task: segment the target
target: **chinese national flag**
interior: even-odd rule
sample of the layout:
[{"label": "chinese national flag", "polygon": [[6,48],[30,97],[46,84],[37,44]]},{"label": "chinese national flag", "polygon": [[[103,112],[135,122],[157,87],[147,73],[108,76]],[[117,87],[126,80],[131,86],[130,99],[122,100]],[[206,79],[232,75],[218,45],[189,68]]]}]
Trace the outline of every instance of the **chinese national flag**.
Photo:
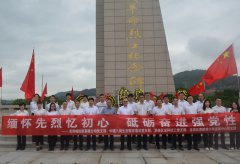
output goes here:
[{"label": "chinese national flag", "polygon": [[46,95],[47,95],[47,84],[46,82],[44,89],[42,93],[41,100],[42,103],[43,101],[44,100]]},{"label": "chinese national flag", "polygon": [[24,80],[20,89],[21,90],[24,92],[25,92],[25,96],[26,100],[30,100],[34,97],[35,91],[35,59],[34,50],[33,50],[31,62],[26,76]]},{"label": "chinese national flag", "polygon": [[227,77],[232,75],[237,74],[237,68],[235,58],[234,56],[233,45],[232,45],[224,51],[214,62],[208,69],[205,73],[202,79],[209,85],[210,85],[216,81]]},{"label": "chinese national flag", "polygon": [[2,73],[2,68],[0,68],[0,86],[1,88],[3,84]]},{"label": "chinese national flag", "polygon": [[203,81],[195,85],[189,89],[189,94],[192,96],[197,95],[206,91],[205,90],[204,82]]},{"label": "chinese national flag", "polygon": [[74,101],[74,91],[72,86],[71,95],[71,100]]},{"label": "chinese national flag", "polygon": [[163,92],[162,92],[159,97],[162,101],[165,95]]}]

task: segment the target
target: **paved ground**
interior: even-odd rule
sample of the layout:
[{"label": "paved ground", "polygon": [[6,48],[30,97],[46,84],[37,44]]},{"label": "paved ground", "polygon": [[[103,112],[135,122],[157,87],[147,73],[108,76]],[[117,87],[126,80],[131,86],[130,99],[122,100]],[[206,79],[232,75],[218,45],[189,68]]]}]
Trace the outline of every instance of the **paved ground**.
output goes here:
[{"label": "paved ground", "polygon": [[15,151],[14,148],[0,148],[0,163],[3,164],[89,164],[152,164],[202,164],[236,164],[240,162],[240,151],[238,150],[232,151],[228,150],[209,151],[201,150],[200,152],[194,151],[183,151],[161,150],[151,149],[147,151],[143,150],[139,151],[135,150],[131,151],[126,150],[124,151],[117,150],[113,151],[102,151],[100,148],[96,151],[82,151],[78,150],[73,152],[72,150],[62,152],[58,149],[53,152],[49,152],[45,149],[40,152],[36,152],[34,148],[28,148],[24,151]]}]

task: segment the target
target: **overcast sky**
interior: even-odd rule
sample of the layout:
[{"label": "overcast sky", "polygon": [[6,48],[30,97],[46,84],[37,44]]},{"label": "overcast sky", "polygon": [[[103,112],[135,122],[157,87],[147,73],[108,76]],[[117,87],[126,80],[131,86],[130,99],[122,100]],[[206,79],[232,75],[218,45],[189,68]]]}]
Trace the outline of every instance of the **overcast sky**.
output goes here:
[{"label": "overcast sky", "polygon": [[[24,98],[24,93],[19,89],[26,74],[31,57],[32,49],[35,48],[36,60],[36,91],[41,93],[41,75],[44,74],[44,82],[48,81],[48,95],[53,94],[59,91],[63,91],[70,90],[73,84],[74,90],[78,90],[95,87],[95,34],[95,0],[0,0],[0,64],[3,68],[4,85],[3,90],[3,99],[7,99]],[[201,69],[207,69],[217,56],[233,42],[235,46],[235,55],[237,59],[238,69],[240,68],[240,12],[239,8],[240,4],[240,0],[161,0],[161,7],[173,71],[174,74],[184,70]]]}]

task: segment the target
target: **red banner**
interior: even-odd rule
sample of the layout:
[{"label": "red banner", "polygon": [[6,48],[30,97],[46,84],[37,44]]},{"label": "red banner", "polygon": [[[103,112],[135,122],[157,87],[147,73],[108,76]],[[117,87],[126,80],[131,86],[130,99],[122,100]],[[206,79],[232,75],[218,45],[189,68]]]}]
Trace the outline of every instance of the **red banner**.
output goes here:
[{"label": "red banner", "polygon": [[2,116],[2,135],[102,135],[106,134],[110,135],[133,134],[175,134],[198,133],[232,132],[240,132],[240,114],[236,113],[227,113],[223,114],[205,114],[189,115],[167,116],[134,116],[112,115],[92,115],[70,116]]}]

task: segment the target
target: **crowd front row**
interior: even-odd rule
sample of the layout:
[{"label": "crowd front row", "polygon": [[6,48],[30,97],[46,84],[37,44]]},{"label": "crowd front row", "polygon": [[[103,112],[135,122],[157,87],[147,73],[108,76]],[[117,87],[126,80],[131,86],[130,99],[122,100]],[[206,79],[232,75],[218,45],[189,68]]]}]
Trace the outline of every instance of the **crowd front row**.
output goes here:
[{"label": "crowd front row", "polygon": [[[46,109],[43,109],[42,103],[39,100],[39,96],[37,93],[30,105],[30,109],[31,115],[43,116],[44,115],[96,115],[100,114],[113,115],[151,115],[161,116],[168,115],[182,115],[204,113],[211,113],[240,112],[239,104],[233,101],[230,112],[224,106],[223,108],[221,99],[216,99],[214,108],[209,100],[205,100],[202,94],[198,95],[198,100],[194,104],[192,96],[188,96],[187,101],[184,98],[184,94],[180,92],[179,97],[173,99],[171,104],[167,95],[161,100],[157,100],[156,104],[152,101],[149,93],[139,95],[139,102],[134,102],[134,96],[130,93],[127,98],[123,100],[123,105],[116,110],[112,105],[110,100],[105,101],[104,95],[100,95],[99,102],[95,103],[95,99],[85,96],[81,102],[77,100],[74,102],[70,100],[70,94],[66,94],[66,101],[62,102],[61,109],[55,101],[55,97],[53,94],[50,99],[50,103],[46,105]],[[199,143],[203,140],[205,150],[211,150],[218,149],[219,143],[218,145],[219,136],[220,134],[221,148],[228,149],[225,143],[225,133],[207,133],[205,134],[191,134],[181,135],[183,134],[174,135],[158,134],[154,136],[152,135],[126,135],[128,136],[121,135],[120,138],[121,145],[120,150],[125,150],[125,140],[127,143],[127,149],[132,151],[132,142],[137,144],[137,150],[143,149],[148,150],[148,143],[155,144],[157,149],[167,149],[167,142],[171,143],[171,149],[185,150],[182,143],[185,139],[187,142],[186,148],[189,150],[194,149],[199,151]],[[84,144],[84,135],[67,136],[64,135],[60,136],[60,144],[61,142],[60,150],[69,150],[69,141],[73,139],[73,151],[78,149],[83,150]],[[114,150],[114,135],[107,135],[101,136],[101,135],[97,137],[99,142],[104,141],[104,150],[111,149],[109,150]],[[96,135],[86,135],[86,145],[85,149],[86,151],[90,149],[96,150],[97,146],[97,139]],[[230,133],[230,149],[240,149],[240,133]],[[48,135],[48,147],[49,151],[53,151],[59,138],[57,135]],[[33,141],[36,145],[36,150],[38,151],[42,149],[44,141],[44,136],[32,136]],[[24,150],[26,146],[26,136],[17,136],[17,146],[16,150]],[[25,108],[25,104],[23,103],[19,105],[20,109],[12,115],[17,116],[28,116],[29,112]]]}]

